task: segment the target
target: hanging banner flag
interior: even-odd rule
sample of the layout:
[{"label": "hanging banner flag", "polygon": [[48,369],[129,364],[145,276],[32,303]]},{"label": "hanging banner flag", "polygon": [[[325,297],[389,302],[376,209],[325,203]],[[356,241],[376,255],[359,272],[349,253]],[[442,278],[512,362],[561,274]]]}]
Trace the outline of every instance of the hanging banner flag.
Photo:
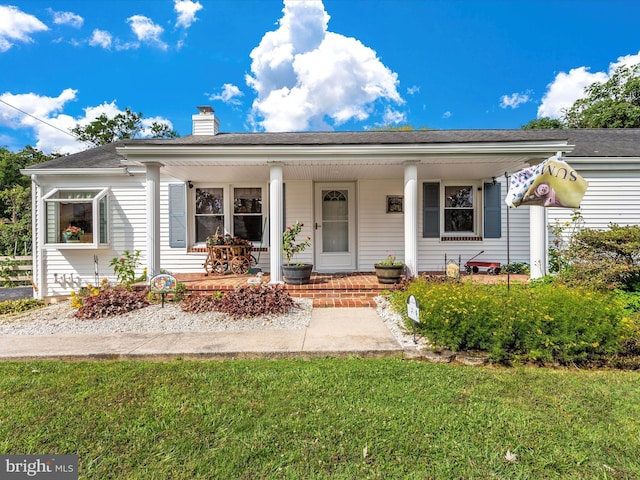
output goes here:
[{"label": "hanging banner flag", "polygon": [[517,207],[521,205],[537,205],[547,207],[555,207],[578,208],[588,187],[588,182],[583,178],[559,156],[553,156],[536,166],[524,169],[516,173],[511,177],[510,186],[505,201],[510,207]]}]

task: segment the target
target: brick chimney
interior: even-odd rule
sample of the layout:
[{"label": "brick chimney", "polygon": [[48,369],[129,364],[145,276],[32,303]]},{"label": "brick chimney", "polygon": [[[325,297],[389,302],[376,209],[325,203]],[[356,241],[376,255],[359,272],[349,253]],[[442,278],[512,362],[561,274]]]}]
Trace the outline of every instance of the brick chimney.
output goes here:
[{"label": "brick chimney", "polygon": [[210,106],[198,106],[199,114],[192,115],[192,135],[216,135],[219,131],[219,120],[214,115],[214,109]]}]

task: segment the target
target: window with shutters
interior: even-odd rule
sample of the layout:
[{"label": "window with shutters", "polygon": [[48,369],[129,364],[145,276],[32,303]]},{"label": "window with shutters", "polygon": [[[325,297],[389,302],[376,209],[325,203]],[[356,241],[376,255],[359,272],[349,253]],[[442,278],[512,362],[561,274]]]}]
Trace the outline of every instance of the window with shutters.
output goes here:
[{"label": "window with shutters", "polygon": [[501,234],[501,218],[502,208],[500,183],[490,183],[450,181],[451,182],[423,182],[423,238],[438,238],[443,241],[450,240],[471,241],[486,238],[499,238]]}]

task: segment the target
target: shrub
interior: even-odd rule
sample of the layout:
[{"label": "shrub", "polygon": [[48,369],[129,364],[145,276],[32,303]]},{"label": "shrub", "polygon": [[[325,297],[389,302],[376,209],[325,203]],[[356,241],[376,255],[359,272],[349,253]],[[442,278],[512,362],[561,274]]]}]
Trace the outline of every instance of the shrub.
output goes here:
[{"label": "shrub", "polygon": [[0,302],[0,315],[21,313],[27,311],[35,309],[44,307],[45,303],[41,300],[36,299],[32,298],[22,298],[24,299],[8,300]]},{"label": "shrub", "polygon": [[488,352],[492,361],[505,363],[520,362],[556,362],[562,364],[595,362],[623,351],[624,334],[634,330],[628,325],[637,326],[637,316],[633,316],[613,294],[584,289],[545,284],[529,285],[512,285],[509,291],[505,285],[482,285],[470,283],[434,283],[419,279],[411,283],[405,291],[397,291],[391,296],[394,307],[406,317],[406,297],[414,294],[420,304],[420,318],[419,331],[435,345],[458,351],[480,350]]},{"label": "shrub", "polygon": [[233,317],[252,317],[273,314],[281,314],[286,313],[293,307],[294,303],[289,293],[281,287],[271,285],[251,286],[238,287],[236,290],[226,293],[222,299],[214,305],[214,310],[231,315]]},{"label": "shrub", "polygon": [[114,288],[107,287],[102,290],[96,295],[90,296],[85,298],[83,304],[74,315],[81,319],[95,319],[122,314],[142,308],[149,305],[145,292],[137,292],[131,291],[121,285]]},{"label": "shrub", "polygon": [[620,226],[613,224],[606,230],[583,229],[572,233],[568,246],[562,250],[562,255],[558,257],[558,280],[568,285],[588,286],[597,289],[611,289],[618,288],[632,292],[640,281],[640,226]]},{"label": "shrub", "polygon": [[197,294],[188,296],[181,305],[181,309],[186,312],[193,313],[203,313],[213,311],[216,304],[220,302],[222,295],[220,291],[213,295],[209,295]]}]

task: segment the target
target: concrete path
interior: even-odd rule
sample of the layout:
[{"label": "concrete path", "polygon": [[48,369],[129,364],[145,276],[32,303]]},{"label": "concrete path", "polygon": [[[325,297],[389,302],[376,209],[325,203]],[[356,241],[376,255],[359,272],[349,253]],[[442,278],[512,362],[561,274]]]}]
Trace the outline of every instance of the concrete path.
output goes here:
[{"label": "concrete path", "polygon": [[0,335],[0,360],[33,359],[69,359],[73,360],[128,359],[168,360],[177,358],[190,359],[277,358],[313,358],[357,355],[365,357],[402,356],[403,349],[373,308],[314,308],[308,328],[291,330],[256,330],[228,332],[136,333],[42,335],[35,336],[17,335]]}]

